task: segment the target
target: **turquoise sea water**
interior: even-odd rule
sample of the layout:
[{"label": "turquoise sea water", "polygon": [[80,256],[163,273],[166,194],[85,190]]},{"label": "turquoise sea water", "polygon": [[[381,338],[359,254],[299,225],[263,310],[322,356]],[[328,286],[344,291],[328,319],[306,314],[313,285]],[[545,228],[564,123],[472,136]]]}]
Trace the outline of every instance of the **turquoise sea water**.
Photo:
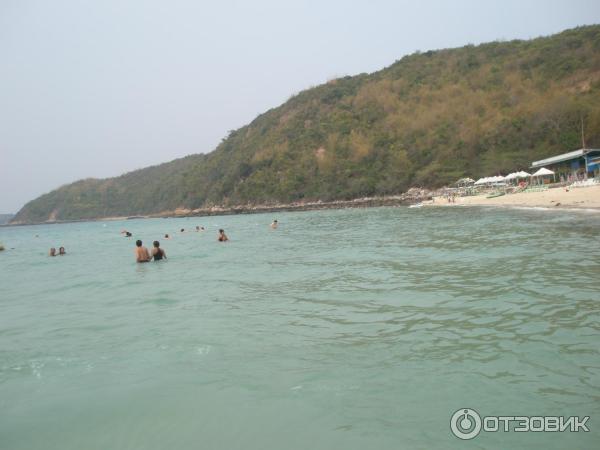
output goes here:
[{"label": "turquoise sea water", "polygon": [[[0,255],[0,449],[269,449],[596,448],[600,447],[600,213],[459,207],[455,208],[381,208],[277,214],[281,228],[270,230],[271,215],[259,215],[82,223],[1,228],[0,239],[8,249]],[[450,433],[450,415],[466,406],[484,415],[589,415],[589,433],[549,433],[483,432],[472,441],[461,441]],[[170,259],[164,263],[134,264],[133,247],[138,237],[148,244],[158,238]],[[65,245],[68,256],[48,258],[48,248]],[[216,243],[217,228],[224,227],[232,242]],[[206,233],[177,232],[203,224]],[[134,234],[129,240],[118,233],[125,228]],[[172,240],[159,239],[170,232]]]}]

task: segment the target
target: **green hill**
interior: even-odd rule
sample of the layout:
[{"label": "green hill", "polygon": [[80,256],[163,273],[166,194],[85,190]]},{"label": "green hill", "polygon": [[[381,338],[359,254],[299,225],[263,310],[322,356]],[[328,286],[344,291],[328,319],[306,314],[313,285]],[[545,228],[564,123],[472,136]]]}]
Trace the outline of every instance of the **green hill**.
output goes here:
[{"label": "green hill", "polygon": [[261,115],[248,125],[234,131],[210,154],[190,156],[109,179],[87,179],[59,188],[28,203],[16,216],[14,221],[35,222],[51,219],[65,220],[155,213],[180,207],[191,208],[305,200],[331,200],[400,193],[412,186],[435,187],[450,183],[463,176],[477,177],[527,168],[531,161],[580,147],[580,120],[584,119],[587,145],[600,147],[600,25],[571,29],[553,36],[526,41],[494,42],[481,45],[412,54],[378,72],[337,79],[302,92],[280,106]]}]

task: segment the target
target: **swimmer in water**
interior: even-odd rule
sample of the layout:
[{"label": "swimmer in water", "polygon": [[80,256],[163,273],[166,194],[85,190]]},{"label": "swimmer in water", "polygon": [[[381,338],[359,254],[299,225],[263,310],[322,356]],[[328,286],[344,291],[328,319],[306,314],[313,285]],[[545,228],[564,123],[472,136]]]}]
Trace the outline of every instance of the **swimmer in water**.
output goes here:
[{"label": "swimmer in water", "polygon": [[182,227],[180,230],[181,233],[184,233],[185,231],[184,227],[183,229]]},{"label": "swimmer in water", "polygon": [[278,222],[276,218],[275,221],[274,219],[270,226],[272,229],[276,229],[278,226]]},{"label": "swimmer in water", "polygon": [[51,248],[49,252],[49,256],[53,257],[56,256],[56,250],[53,246],[53,248]]},{"label": "swimmer in water", "polygon": [[142,246],[142,241],[137,239],[136,243],[136,247],[135,251],[136,257],[136,262],[140,263],[149,262],[151,259],[147,248]]},{"label": "swimmer in water", "polygon": [[221,242],[225,242],[229,240],[223,229],[219,229],[218,241]]},{"label": "swimmer in water", "polygon": [[59,249],[59,255],[66,255],[66,253],[65,248],[61,246]]},{"label": "swimmer in water", "polygon": [[165,253],[163,249],[160,248],[160,244],[158,240],[153,242],[153,247],[152,254],[154,261],[162,260],[163,259],[167,259],[166,253]]},{"label": "swimmer in water", "polygon": [[169,235],[170,234],[165,234],[164,237],[164,239],[171,239]]}]

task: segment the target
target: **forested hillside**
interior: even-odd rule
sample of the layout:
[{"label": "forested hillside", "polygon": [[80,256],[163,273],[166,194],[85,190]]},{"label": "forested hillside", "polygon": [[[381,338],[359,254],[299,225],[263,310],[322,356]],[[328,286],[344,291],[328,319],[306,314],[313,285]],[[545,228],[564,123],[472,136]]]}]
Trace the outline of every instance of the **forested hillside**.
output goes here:
[{"label": "forested hillside", "polygon": [[337,79],[299,93],[282,105],[259,116],[248,125],[231,132],[213,152],[205,155],[195,155],[105,180],[87,179],[60,188],[28,203],[13,220],[27,222],[78,219],[153,213],[183,207],[192,209],[206,206],[308,200],[329,200],[401,193],[411,186],[436,187],[453,182],[463,176],[477,177],[528,168],[531,161],[581,147],[580,124],[583,119],[587,145],[600,147],[600,26],[585,26],[552,36],[526,41],[495,42],[481,45],[412,54],[378,72]]}]

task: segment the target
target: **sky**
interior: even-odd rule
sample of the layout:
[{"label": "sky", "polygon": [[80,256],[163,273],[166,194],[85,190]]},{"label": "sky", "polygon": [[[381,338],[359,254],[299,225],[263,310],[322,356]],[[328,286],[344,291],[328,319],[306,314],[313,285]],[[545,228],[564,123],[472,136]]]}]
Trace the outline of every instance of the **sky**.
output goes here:
[{"label": "sky", "polygon": [[526,39],[554,33],[580,25],[600,23],[600,0],[539,1],[505,0],[498,2],[475,0],[432,1],[373,0],[367,1],[203,0],[138,0],[54,1],[0,0],[0,213],[15,213],[28,201],[60,186],[86,177],[109,177],[190,154],[211,152],[229,131],[249,123],[259,114],[282,103],[296,93],[336,77],[376,71],[413,52],[455,47],[497,40]]}]

